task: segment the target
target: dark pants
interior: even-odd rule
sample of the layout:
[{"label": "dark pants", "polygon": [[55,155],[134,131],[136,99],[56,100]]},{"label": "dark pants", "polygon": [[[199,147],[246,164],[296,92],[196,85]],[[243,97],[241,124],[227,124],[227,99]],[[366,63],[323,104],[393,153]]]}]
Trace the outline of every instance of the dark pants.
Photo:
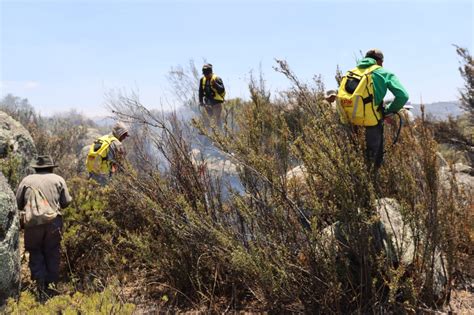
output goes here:
[{"label": "dark pants", "polygon": [[61,232],[63,223],[61,216],[57,216],[51,223],[44,224],[32,227],[27,227],[24,234],[25,248],[29,253],[29,266],[31,273],[32,279],[42,282],[47,283],[57,282],[59,277],[60,251]]},{"label": "dark pants", "polygon": [[366,156],[370,167],[374,166],[375,170],[378,170],[381,165],[383,161],[384,147],[383,122],[384,121],[380,121],[376,126],[371,126],[365,127],[366,152]]}]

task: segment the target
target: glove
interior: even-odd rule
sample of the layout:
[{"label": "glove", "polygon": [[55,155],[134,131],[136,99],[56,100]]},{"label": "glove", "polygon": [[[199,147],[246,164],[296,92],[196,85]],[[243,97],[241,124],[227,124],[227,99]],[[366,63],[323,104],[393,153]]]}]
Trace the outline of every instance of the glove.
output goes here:
[{"label": "glove", "polygon": [[393,117],[393,113],[388,113],[386,114],[385,114],[383,119],[385,123],[386,123],[393,126],[395,125],[395,122],[392,117]]}]

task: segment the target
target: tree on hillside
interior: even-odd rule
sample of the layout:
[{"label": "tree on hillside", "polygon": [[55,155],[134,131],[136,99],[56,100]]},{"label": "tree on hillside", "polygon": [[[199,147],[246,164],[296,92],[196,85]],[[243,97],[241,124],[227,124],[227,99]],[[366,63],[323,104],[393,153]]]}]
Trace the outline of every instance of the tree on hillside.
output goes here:
[{"label": "tree on hillside", "polygon": [[464,87],[460,91],[460,97],[461,103],[463,107],[469,114],[471,122],[474,122],[474,62],[471,54],[468,49],[455,45],[457,54],[461,57],[459,70],[461,75],[464,80]]},{"label": "tree on hillside", "polygon": [[0,102],[0,110],[5,112],[12,117],[17,120],[25,126],[36,121],[37,117],[36,113],[33,106],[29,102],[27,98],[22,98],[11,94],[7,94]]}]

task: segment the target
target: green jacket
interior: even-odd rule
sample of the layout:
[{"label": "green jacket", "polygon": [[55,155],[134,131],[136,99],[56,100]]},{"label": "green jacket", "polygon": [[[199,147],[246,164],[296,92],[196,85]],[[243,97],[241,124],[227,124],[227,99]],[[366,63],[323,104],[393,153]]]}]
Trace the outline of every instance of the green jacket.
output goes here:
[{"label": "green jacket", "polygon": [[[401,84],[396,76],[382,67],[381,67],[373,71],[374,95],[375,100],[375,104],[381,104],[387,92],[387,89],[391,91],[395,98],[389,105],[384,108],[384,113],[396,113],[405,105],[409,98],[409,96],[406,90]],[[373,58],[364,58],[358,62],[357,67],[360,68],[367,68],[377,63]]]}]

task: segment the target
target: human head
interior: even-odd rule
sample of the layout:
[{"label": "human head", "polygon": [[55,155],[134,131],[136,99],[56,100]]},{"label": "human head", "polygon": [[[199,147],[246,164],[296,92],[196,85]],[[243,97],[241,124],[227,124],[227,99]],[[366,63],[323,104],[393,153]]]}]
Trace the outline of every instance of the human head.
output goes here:
[{"label": "human head", "polygon": [[55,167],[57,167],[58,166],[54,164],[52,157],[49,155],[40,155],[35,158],[35,159],[30,165],[31,167],[35,169],[36,172],[52,172]]},{"label": "human head", "polygon": [[205,77],[208,78],[211,76],[212,76],[213,71],[212,66],[212,64],[208,63],[206,65],[205,63],[203,67],[202,68],[202,72]]},{"label": "human head", "polygon": [[113,136],[117,138],[120,141],[124,140],[125,138],[129,136],[129,131],[126,125],[123,123],[119,121],[113,126],[112,132]]},{"label": "human head", "polygon": [[372,58],[376,61],[378,65],[382,66],[384,60],[384,56],[381,50],[377,49],[371,49],[369,50],[368,50],[365,56],[367,59],[367,57]]},{"label": "human head", "polygon": [[337,92],[334,90],[328,90],[327,92],[326,90],[326,95],[325,99],[330,103],[334,102],[336,100]]}]

